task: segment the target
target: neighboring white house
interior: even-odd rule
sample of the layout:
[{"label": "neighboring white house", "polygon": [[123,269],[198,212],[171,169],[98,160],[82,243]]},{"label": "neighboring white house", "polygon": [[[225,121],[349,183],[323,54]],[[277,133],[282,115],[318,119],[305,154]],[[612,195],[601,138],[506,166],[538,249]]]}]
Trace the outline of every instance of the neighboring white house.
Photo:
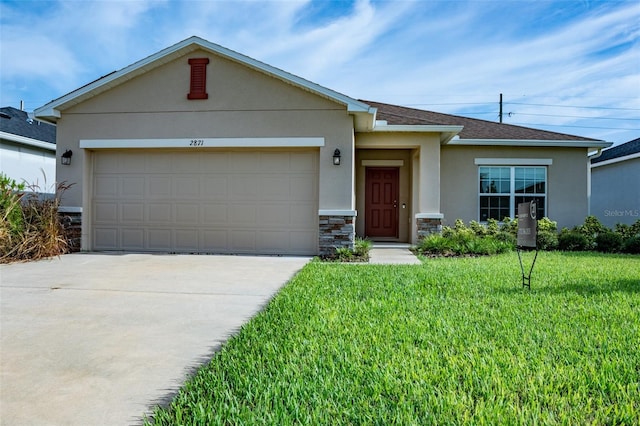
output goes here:
[{"label": "neighboring white house", "polygon": [[591,214],[597,217],[603,225],[612,228],[618,223],[629,225],[640,219],[640,138],[636,139],[603,151],[601,155],[592,158],[590,162],[591,174],[591,187],[590,210]]},{"label": "neighboring white house", "polygon": [[53,192],[56,180],[56,126],[51,124],[30,118],[27,112],[13,107],[2,107],[0,111],[0,171],[4,174],[20,183],[25,183],[29,185],[37,185],[38,192]]}]

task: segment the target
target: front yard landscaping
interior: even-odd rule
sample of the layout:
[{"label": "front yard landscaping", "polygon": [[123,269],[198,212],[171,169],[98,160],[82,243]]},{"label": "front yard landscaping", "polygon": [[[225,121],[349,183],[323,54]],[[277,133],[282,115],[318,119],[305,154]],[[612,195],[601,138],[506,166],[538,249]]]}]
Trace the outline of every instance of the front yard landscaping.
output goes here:
[{"label": "front yard landscaping", "polygon": [[169,406],[157,409],[148,424],[625,424],[639,424],[640,415],[640,256],[613,254],[546,252],[540,253],[532,277],[532,290],[522,289],[517,254],[510,252],[492,257],[427,259],[422,266],[360,265],[314,262],[306,266],[272,301],[187,382]]}]

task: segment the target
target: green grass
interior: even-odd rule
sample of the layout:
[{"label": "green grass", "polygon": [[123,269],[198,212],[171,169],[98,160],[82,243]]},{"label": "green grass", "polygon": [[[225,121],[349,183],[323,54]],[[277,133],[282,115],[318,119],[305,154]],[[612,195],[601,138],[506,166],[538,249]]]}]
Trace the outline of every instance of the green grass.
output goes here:
[{"label": "green grass", "polygon": [[314,262],[306,266],[266,307],[234,337],[184,386],[169,407],[157,410],[148,422],[158,424],[502,424],[639,424],[640,413],[640,256],[542,252],[532,273],[531,292],[522,288],[517,254],[509,253],[493,257],[428,259],[423,266],[349,265]]}]

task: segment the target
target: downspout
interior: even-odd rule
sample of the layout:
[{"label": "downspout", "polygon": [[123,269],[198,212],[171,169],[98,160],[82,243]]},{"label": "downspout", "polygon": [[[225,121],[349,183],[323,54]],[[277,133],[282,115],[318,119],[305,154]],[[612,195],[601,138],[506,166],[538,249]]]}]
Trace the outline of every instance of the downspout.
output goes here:
[{"label": "downspout", "polygon": [[587,199],[588,203],[587,208],[587,215],[590,216],[591,214],[591,161],[596,158],[600,157],[602,153],[603,148],[598,148],[595,155],[588,157],[587,168]]}]

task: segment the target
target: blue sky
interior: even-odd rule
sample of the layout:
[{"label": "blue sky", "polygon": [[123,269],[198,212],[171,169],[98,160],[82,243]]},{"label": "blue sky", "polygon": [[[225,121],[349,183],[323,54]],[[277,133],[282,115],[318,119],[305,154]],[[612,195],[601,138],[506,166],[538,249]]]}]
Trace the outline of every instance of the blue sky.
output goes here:
[{"label": "blue sky", "polygon": [[389,103],[497,121],[499,93],[504,97],[504,122],[607,140],[617,144],[640,137],[640,1],[594,1],[584,0],[540,1],[518,0],[506,1],[484,0],[381,1],[373,0],[337,1],[211,1],[131,0],[109,1],[0,1],[0,106],[19,106],[22,99],[28,112],[112,71],[119,69],[191,36],[196,35],[355,98]]}]

